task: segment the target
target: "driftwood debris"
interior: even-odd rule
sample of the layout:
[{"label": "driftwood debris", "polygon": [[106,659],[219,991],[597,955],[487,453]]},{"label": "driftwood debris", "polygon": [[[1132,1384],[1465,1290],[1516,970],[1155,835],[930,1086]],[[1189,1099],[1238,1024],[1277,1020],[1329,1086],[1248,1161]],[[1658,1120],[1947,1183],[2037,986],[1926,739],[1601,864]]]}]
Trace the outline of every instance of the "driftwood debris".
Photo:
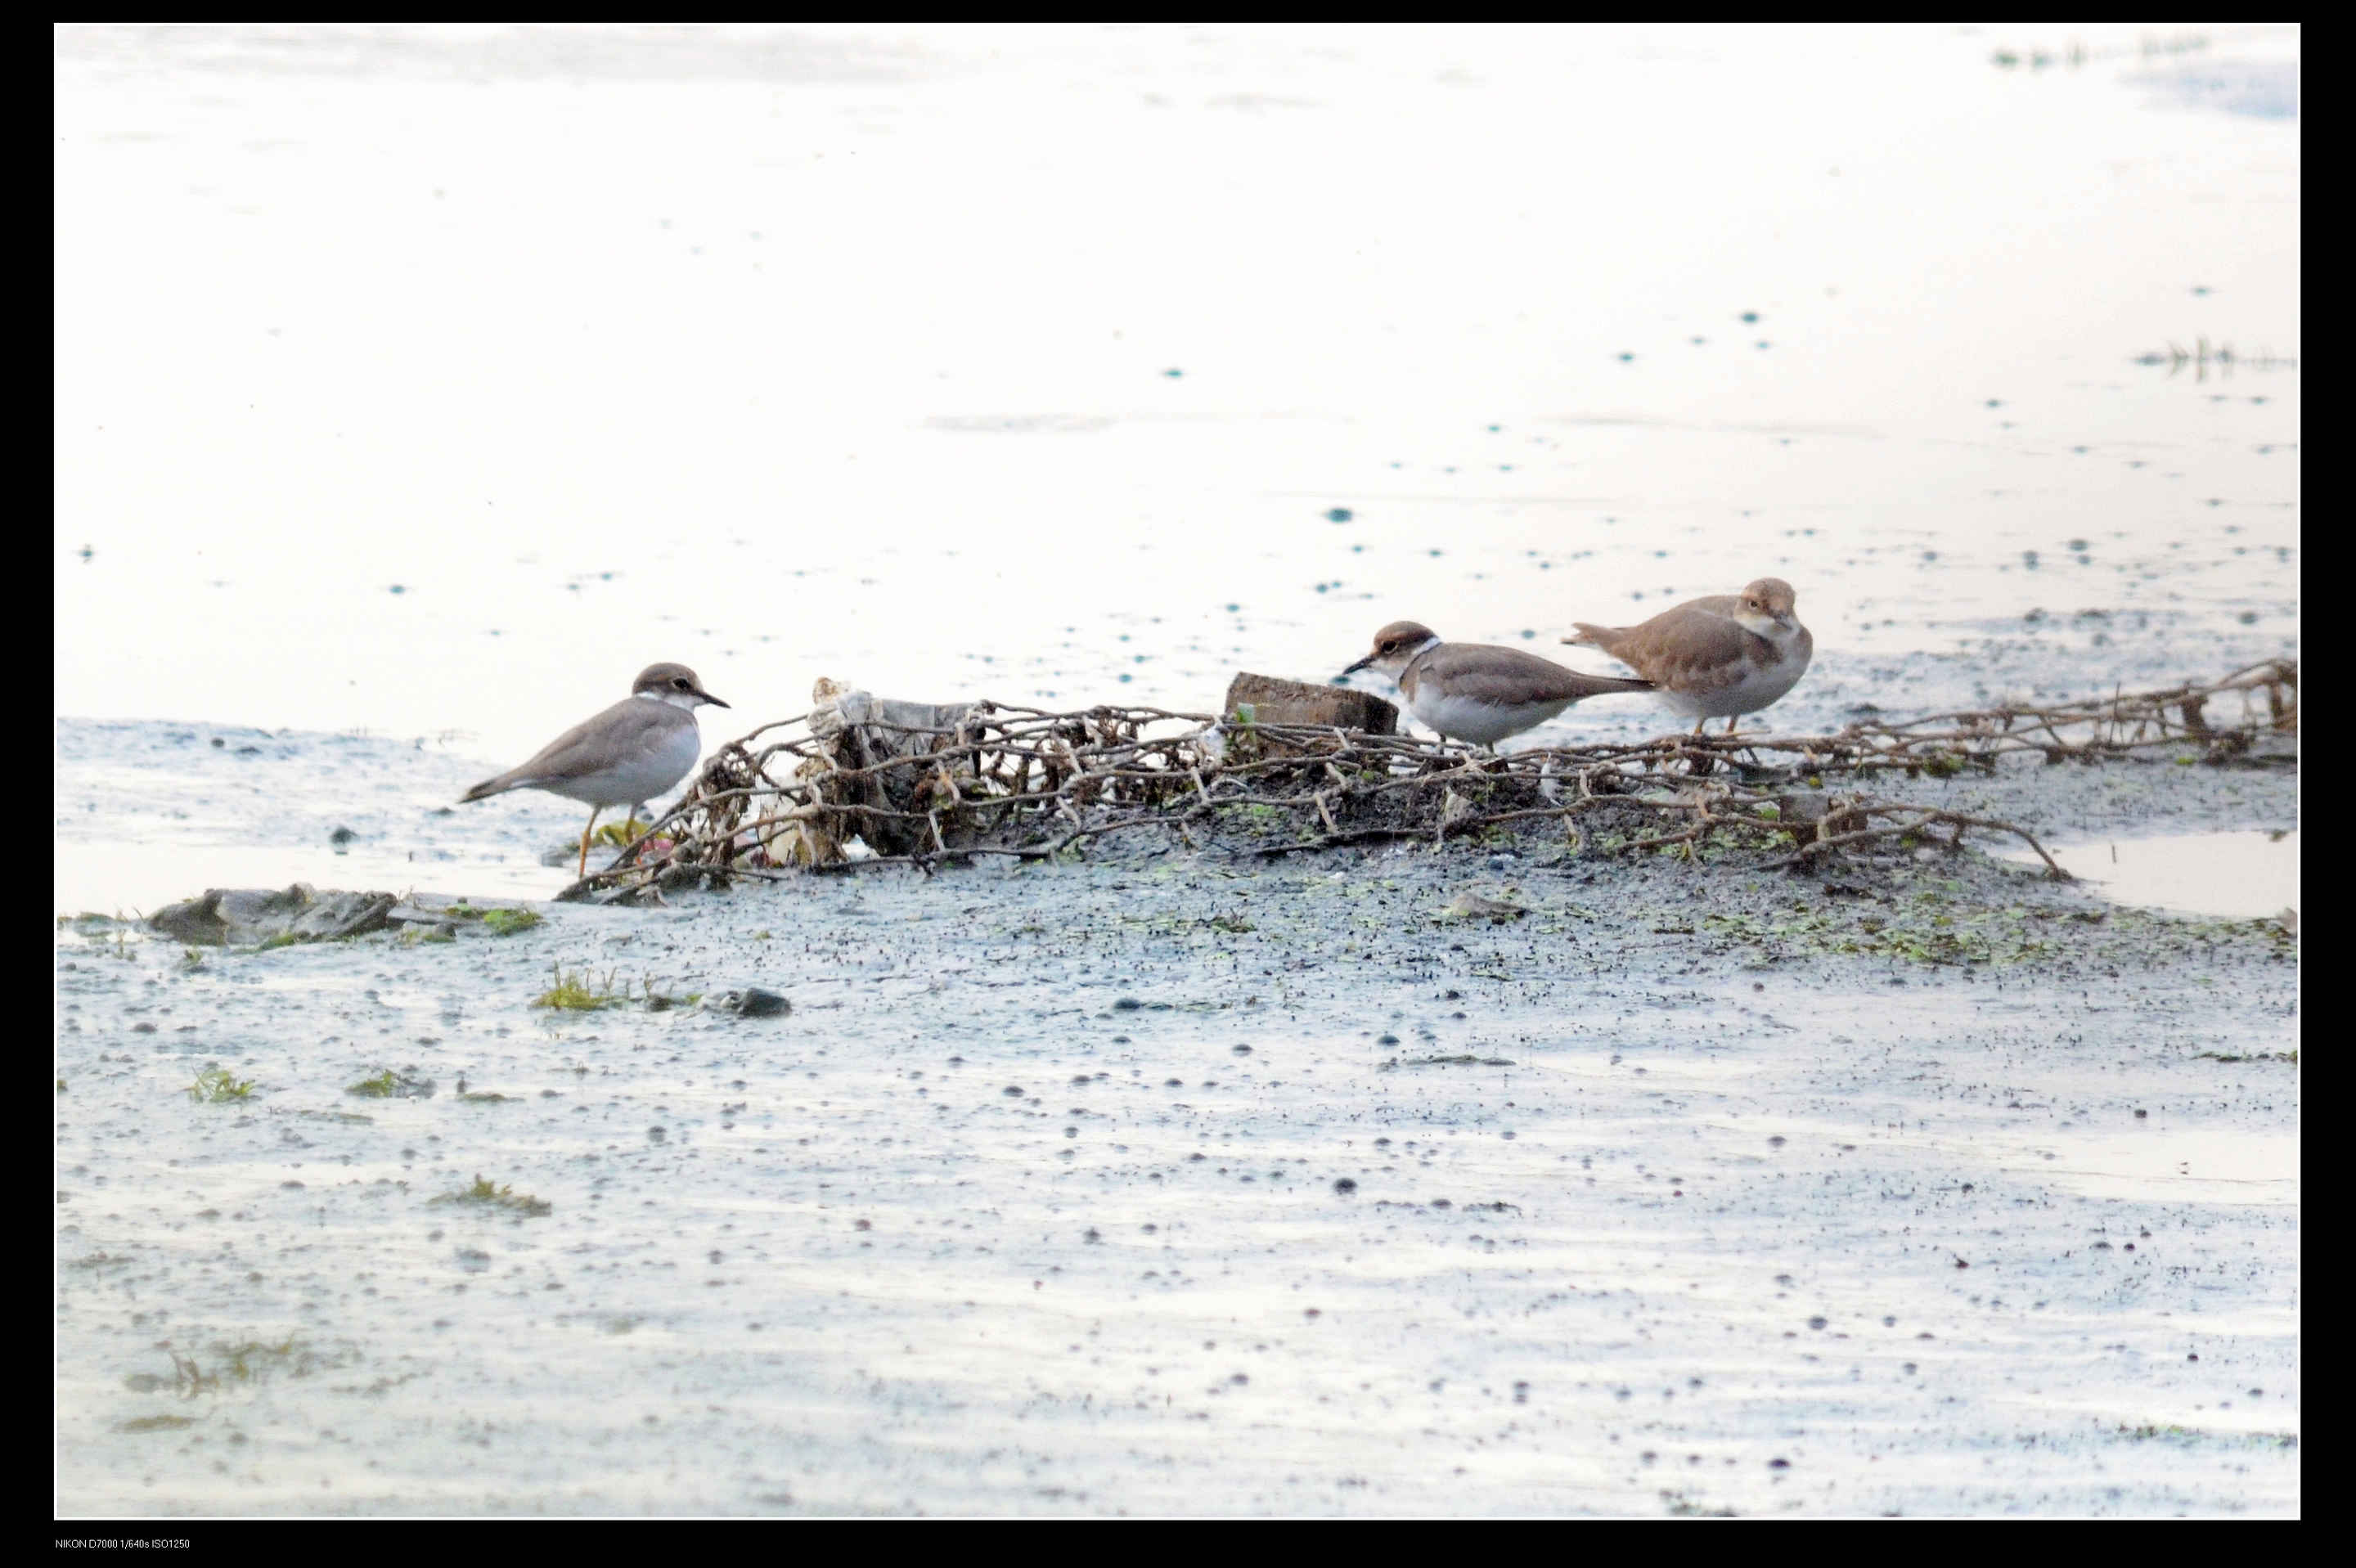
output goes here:
[{"label": "driftwood debris", "polygon": [[1398,733],[1398,708],[1380,698],[1349,688],[1297,682],[1248,673],[1238,673],[1230,683],[1221,711],[1229,722],[1240,725],[1315,726],[1383,736]]},{"label": "driftwood debris", "polygon": [[1842,851],[1876,847],[1956,849],[1970,833],[2017,838],[2037,851],[2054,878],[2067,876],[2028,832],[2009,824],[1876,794],[1876,777],[1992,773],[2008,757],[2033,755],[2045,763],[2156,762],[2256,766],[2296,762],[2297,667],[2277,659],[2209,683],[2046,707],[2011,706],[1898,721],[1859,720],[1829,736],[1672,735],[1641,742],[1536,749],[1496,757],[1376,729],[1289,720],[1298,711],[1329,720],[1343,709],[1283,705],[1333,689],[1240,676],[1223,716],[1128,707],[1055,712],[983,701],[941,706],[886,701],[830,680],[818,683],[812,712],[763,726],[714,755],[678,806],[610,865],[566,891],[569,898],[613,888],[635,898],[695,881],[991,856],[1042,860],[1075,851],[1098,836],[1153,825],[1176,834],[1242,822],[1256,838],[1249,850],[1266,857],[1383,839],[1447,839],[1553,820],[1587,853],[1617,854],[1732,850],[1767,854],[1764,865],[1802,870]]},{"label": "driftwood debris", "polygon": [[185,944],[241,946],[290,938],[304,942],[335,940],[380,930],[388,923],[400,899],[391,892],[330,891],[323,892],[299,882],[283,890],[208,890],[198,898],[168,904],[147,920],[149,927]]}]

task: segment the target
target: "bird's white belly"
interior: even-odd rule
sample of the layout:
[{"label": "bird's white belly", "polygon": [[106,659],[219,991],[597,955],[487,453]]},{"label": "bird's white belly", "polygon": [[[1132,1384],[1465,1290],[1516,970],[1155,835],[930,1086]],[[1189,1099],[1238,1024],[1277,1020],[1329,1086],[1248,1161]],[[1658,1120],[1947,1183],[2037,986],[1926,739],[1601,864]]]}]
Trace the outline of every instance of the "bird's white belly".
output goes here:
[{"label": "bird's white belly", "polygon": [[1772,664],[1762,666],[1744,661],[1740,680],[1690,691],[1659,688],[1657,694],[1674,711],[1695,718],[1732,718],[1762,709],[1772,704],[1792,689],[1808,667],[1807,655],[1786,651]]},{"label": "bird's white belly", "polygon": [[1408,706],[1415,718],[1441,735],[1485,746],[1494,746],[1500,741],[1553,719],[1569,706],[1572,700],[1517,706],[1498,705],[1437,694],[1420,687]]},{"label": "bird's white belly", "polygon": [[695,765],[701,752],[699,728],[691,722],[651,739],[653,742],[601,772],[566,782],[544,784],[539,787],[583,803],[602,806],[628,805],[652,801],[683,779]]}]

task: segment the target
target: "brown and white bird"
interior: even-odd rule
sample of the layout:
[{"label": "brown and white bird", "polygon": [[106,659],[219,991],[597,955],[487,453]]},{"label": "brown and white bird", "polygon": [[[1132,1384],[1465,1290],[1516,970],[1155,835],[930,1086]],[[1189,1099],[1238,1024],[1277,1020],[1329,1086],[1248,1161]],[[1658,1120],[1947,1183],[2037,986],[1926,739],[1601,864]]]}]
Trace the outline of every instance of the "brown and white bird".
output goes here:
[{"label": "brown and white bird", "polygon": [[519,788],[538,788],[594,807],[583,837],[577,877],[585,875],[586,849],[599,813],[608,805],[634,806],[660,795],[685,777],[700,759],[701,745],[694,709],[701,705],[731,706],[704,690],[694,672],[681,664],[651,664],[636,677],[630,696],[564,732],[525,763],[472,787],[461,799],[469,802]]},{"label": "brown and white bird", "polygon": [[1782,579],[1765,578],[1751,582],[1739,594],[1704,597],[1676,606],[1635,626],[1612,628],[1576,622],[1578,635],[1561,639],[1567,644],[1597,647],[1651,680],[1672,710],[1697,718],[1695,732],[1698,736],[1710,718],[1726,717],[1730,735],[1740,716],[1765,709],[1790,691],[1808,667],[1814,648],[1811,634],[1796,619],[1794,590]]},{"label": "brown and white bird", "polygon": [[1440,734],[1493,749],[1500,741],[1544,723],[1581,699],[1605,693],[1650,689],[1650,680],[1585,675],[1515,648],[1500,645],[1446,643],[1419,623],[1400,620],[1385,626],[1376,635],[1373,650],[1342,673],[1372,667],[1394,679],[1405,697],[1409,713]]}]

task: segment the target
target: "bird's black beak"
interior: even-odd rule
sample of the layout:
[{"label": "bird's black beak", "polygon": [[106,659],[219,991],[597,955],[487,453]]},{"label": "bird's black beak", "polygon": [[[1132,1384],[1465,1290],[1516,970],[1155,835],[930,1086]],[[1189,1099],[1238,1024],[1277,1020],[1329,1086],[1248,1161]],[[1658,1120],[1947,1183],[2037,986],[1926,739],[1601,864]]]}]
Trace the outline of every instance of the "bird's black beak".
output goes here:
[{"label": "bird's black beak", "polygon": [[1344,676],[1367,668],[1375,662],[1377,655],[1371,653],[1350,666],[1341,673]]},{"label": "bird's black beak", "polygon": [[733,706],[707,692],[699,691],[698,693],[707,704],[726,708]]}]

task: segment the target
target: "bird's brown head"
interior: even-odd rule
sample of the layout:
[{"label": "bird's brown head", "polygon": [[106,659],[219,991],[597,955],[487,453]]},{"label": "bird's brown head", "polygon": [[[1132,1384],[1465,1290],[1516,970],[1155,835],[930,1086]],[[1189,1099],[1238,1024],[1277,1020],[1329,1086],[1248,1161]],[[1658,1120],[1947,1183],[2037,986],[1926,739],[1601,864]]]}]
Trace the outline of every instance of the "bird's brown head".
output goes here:
[{"label": "bird's brown head", "polygon": [[636,677],[632,694],[654,698],[689,709],[706,704],[726,708],[732,706],[706,691],[693,670],[680,664],[663,662],[648,666]]},{"label": "bird's brown head", "polygon": [[1764,578],[1751,582],[1741,592],[1741,608],[1744,612],[1783,621],[1790,617],[1795,606],[1795,594],[1792,586],[1782,579]]},{"label": "bird's brown head", "polygon": [[1387,624],[1376,634],[1372,651],[1343,671],[1344,676],[1371,667],[1395,677],[1412,656],[1427,644],[1437,640],[1436,635],[1421,624],[1409,621],[1398,621]]}]

